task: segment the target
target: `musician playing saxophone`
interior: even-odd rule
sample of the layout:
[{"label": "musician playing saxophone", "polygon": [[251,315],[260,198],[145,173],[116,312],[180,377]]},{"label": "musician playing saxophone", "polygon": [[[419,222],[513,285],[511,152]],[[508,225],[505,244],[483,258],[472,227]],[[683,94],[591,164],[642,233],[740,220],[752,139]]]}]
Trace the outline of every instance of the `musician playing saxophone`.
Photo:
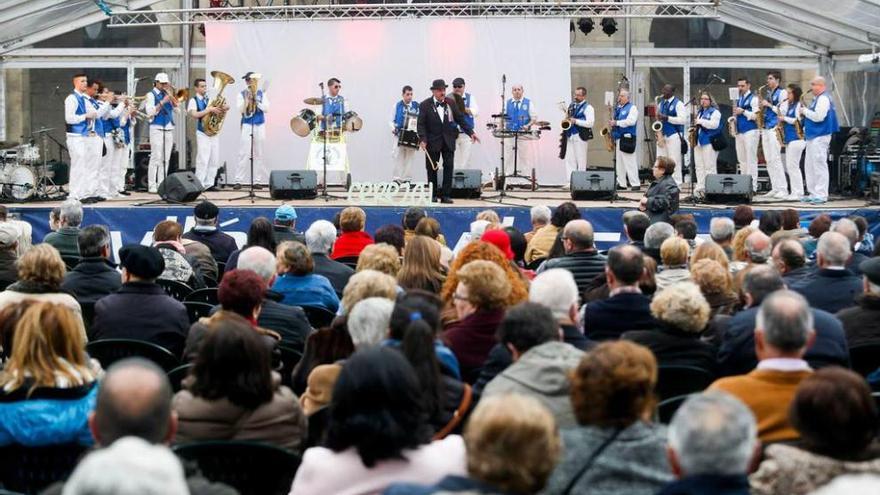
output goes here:
[{"label": "musician playing saxophone", "polygon": [[[239,189],[246,180],[257,188],[268,183],[269,174],[263,160],[263,154],[265,139],[265,115],[269,110],[269,101],[267,95],[259,87],[260,74],[248,72],[242,77],[248,87],[237,94],[237,107],[241,114],[241,131],[238,168],[234,180],[234,189]],[[250,176],[251,157],[253,160],[253,177]]]},{"label": "musician playing saxophone", "polygon": [[798,201],[804,197],[804,180],[800,166],[800,162],[805,150],[806,146],[799,119],[800,101],[803,91],[798,84],[788,84],[787,99],[779,104],[779,118],[784,119],[785,168],[790,182],[790,192],[785,190],[788,194],[784,199],[790,201]]},{"label": "musician playing saxophone", "polygon": [[759,110],[757,97],[751,92],[751,86],[748,78],[740,77],[737,82],[740,95],[733,112],[736,117],[737,134],[735,139],[736,143],[737,160],[739,164],[739,173],[751,175],[753,191],[757,191],[758,173],[757,155],[759,138],[758,128],[756,122],[756,116]]},{"label": "musician playing saxophone", "polygon": [[717,108],[709,94],[704,92],[700,94],[700,109],[693,124],[697,127],[697,145],[694,151],[696,178],[696,185],[693,193],[699,197],[705,194],[705,180],[707,175],[717,173],[717,162],[718,152],[713,148],[712,138],[722,133],[721,120],[721,113]]},{"label": "musician playing saxophone", "polygon": [[776,133],[776,128],[780,103],[787,99],[786,90],[780,86],[781,75],[779,71],[774,70],[767,73],[767,92],[761,99],[761,110],[764,114],[764,128],[760,130],[762,147],[767,170],[771,184],[771,191],[763,197],[767,199],[785,199],[789,196],[787,190],[788,186],[783,166],[781,152],[781,146]]},{"label": "musician playing saxophone", "polygon": [[682,168],[683,156],[682,149],[684,126],[688,120],[688,114],[681,99],[675,96],[675,86],[666,83],[661,90],[662,98],[658,108],[657,120],[662,123],[662,131],[664,138],[664,146],[656,146],[656,156],[666,156],[672,159],[676,164],[673,175],[678,185],[682,183]]},{"label": "musician playing saxophone", "polygon": [[229,106],[225,104],[222,108],[209,105],[209,99],[207,95],[207,84],[205,79],[199,78],[194,81],[195,95],[188,101],[187,111],[190,116],[197,121],[196,137],[197,141],[196,176],[200,183],[209,191],[215,190],[214,184],[220,164],[219,153],[219,135],[209,136],[204,132],[203,118],[210,114],[217,115],[225,113],[229,110]]},{"label": "musician playing saxophone", "polygon": [[[633,191],[639,190],[640,186],[637,159],[635,151],[635,141],[637,137],[638,110],[630,101],[630,93],[628,89],[620,89],[617,98],[617,105],[614,110],[614,118],[608,121],[608,125],[612,130],[612,134],[615,141],[615,157],[617,181],[619,190],[626,190],[628,181]],[[621,150],[621,139],[631,140],[633,144],[631,151]]]},{"label": "musician playing saxophone", "polygon": [[577,87],[574,94],[574,101],[569,105],[567,121],[572,125],[566,132],[567,150],[565,158],[566,172],[566,178],[570,177],[574,170],[583,171],[587,168],[588,140],[592,138],[592,131],[595,121],[595,111],[593,106],[586,101],[586,89],[582,87]]}]

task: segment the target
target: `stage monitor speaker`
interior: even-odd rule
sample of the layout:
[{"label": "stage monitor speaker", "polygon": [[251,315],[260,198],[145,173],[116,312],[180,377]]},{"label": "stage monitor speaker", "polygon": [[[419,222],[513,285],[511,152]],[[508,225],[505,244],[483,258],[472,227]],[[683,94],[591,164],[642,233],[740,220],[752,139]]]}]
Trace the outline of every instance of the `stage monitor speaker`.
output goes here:
[{"label": "stage monitor speaker", "polygon": [[751,175],[735,174],[709,174],[705,180],[705,201],[708,203],[718,203],[729,204],[736,203],[740,204],[745,203],[750,203],[752,199],[752,180]]},{"label": "stage monitor speaker", "polygon": [[[452,178],[452,185],[451,196],[454,198],[481,198],[482,170],[467,169],[454,171]],[[442,190],[442,176],[439,177],[440,187]]]},{"label": "stage monitor speaker", "polygon": [[873,172],[870,176],[870,180],[868,200],[871,204],[880,204],[880,172]]},{"label": "stage monitor speaker", "polygon": [[593,200],[612,199],[615,191],[614,175],[614,171],[602,171],[595,170],[591,171],[573,171],[570,178],[570,186],[571,198],[574,200]]},{"label": "stage monitor speaker", "polygon": [[199,181],[191,171],[186,171],[182,172],[178,172],[168,175],[164,181],[158,185],[158,194],[164,200],[183,203],[195,201],[204,189]]},{"label": "stage monitor speaker", "polygon": [[317,172],[313,170],[277,170],[271,171],[269,185],[271,199],[312,199],[317,197]]}]

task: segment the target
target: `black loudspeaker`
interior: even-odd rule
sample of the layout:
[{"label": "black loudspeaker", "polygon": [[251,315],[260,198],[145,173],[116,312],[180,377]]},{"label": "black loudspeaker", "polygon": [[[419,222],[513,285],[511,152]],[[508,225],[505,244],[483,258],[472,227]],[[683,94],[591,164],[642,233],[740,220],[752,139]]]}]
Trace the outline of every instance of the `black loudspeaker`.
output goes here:
[{"label": "black loudspeaker", "polygon": [[752,179],[750,175],[736,174],[709,174],[705,180],[705,199],[707,203],[723,203],[727,204],[734,203],[740,204],[745,203],[750,203],[752,199]]},{"label": "black loudspeaker", "polygon": [[609,199],[613,198],[615,187],[613,171],[597,171],[573,171],[570,178],[570,186],[571,198],[574,200],[592,200]]},{"label": "black loudspeaker", "polygon": [[317,197],[317,172],[313,170],[277,170],[271,171],[269,185],[271,199],[312,199]]},{"label": "black loudspeaker", "polygon": [[158,194],[164,200],[176,202],[191,202],[197,199],[204,189],[201,184],[192,172],[186,171],[184,172],[178,172],[168,175],[164,181],[158,185]]},{"label": "black loudspeaker", "polygon": [[[481,170],[469,169],[454,171],[452,178],[452,185],[451,196],[454,198],[480,198],[481,194],[482,174]],[[440,184],[439,186],[442,190],[442,176],[438,178]]]},{"label": "black loudspeaker", "polygon": [[869,194],[868,201],[872,204],[880,204],[880,172],[873,172],[870,176]]}]

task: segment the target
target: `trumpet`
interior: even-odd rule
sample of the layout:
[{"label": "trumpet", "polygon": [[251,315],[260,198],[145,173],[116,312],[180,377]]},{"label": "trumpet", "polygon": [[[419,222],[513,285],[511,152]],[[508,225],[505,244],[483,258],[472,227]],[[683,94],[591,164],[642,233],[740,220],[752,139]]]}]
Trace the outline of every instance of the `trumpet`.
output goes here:
[{"label": "trumpet", "polygon": [[163,90],[169,98],[172,105],[174,106],[178,106],[189,98],[189,89],[183,88],[178,90],[169,84],[169,89]]},{"label": "trumpet", "polygon": [[133,96],[125,94],[115,95],[110,104],[117,104],[122,103],[129,104],[133,102],[134,104],[138,105],[146,99],[146,96]]},{"label": "trumpet", "polygon": [[659,120],[656,120],[656,115],[658,115],[661,100],[662,96],[659,95],[654,97],[655,109],[655,119],[651,126],[652,131],[655,133],[655,137],[656,143],[658,148],[665,148],[665,138],[662,131],[663,125]]},{"label": "trumpet", "polygon": [[803,125],[801,119],[803,108],[810,106],[815,98],[814,96],[810,101],[810,105],[805,102],[805,98],[808,94],[812,96],[812,88],[801,95],[799,102],[801,106],[800,113],[795,115],[795,127],[797,135],[799,140],[804,140],[804,130]]},{"label": "trumpet", "polygon": [[559,149],[559,159],[565,159],[567,152],[567,131],[571,128],[572,124],[570,120],[572,113],[572,108],[573,104],[566,106],[564,101],[559,103],[559,108],[565,112],[566,118],[561,121],[560,125],[561,129]]},{"label": "trumpet", "polygon": [[253,72],[248,79],[247,88],[249,98],[245,112],[245,116],[248,117],[252,116],[256,113],[257,107],[257,93],[259,80],[263,77],[259,74]]}]

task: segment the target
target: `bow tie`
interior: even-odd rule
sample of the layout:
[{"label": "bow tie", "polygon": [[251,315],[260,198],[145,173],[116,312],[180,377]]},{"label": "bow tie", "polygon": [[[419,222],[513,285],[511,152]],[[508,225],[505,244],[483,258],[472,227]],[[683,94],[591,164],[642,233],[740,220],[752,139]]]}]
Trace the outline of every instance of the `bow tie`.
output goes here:
[{"label": "bow tie", "polygon": [[435,108],[440,107],[446,107],[446,103],[441,101],[436,101],[434,102]]}]

